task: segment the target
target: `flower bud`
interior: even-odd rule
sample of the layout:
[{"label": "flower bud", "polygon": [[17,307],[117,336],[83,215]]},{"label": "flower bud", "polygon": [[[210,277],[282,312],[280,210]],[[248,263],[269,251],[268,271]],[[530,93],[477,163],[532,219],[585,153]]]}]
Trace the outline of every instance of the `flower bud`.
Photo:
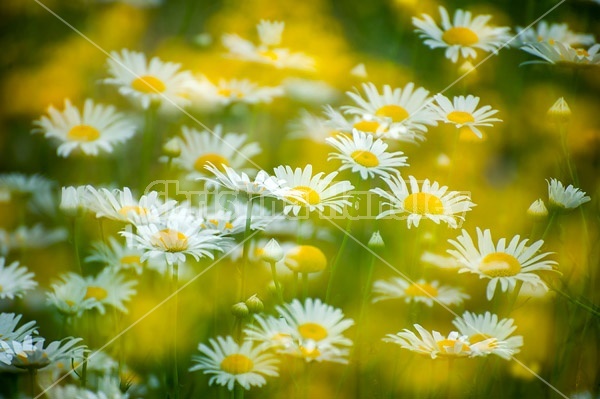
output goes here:
[{"label": "flower bud", "polygon": [[164,144],[162,149],[165,154],[166,155],[171,158],[175,158],[179,156],[181,153],[181,148],[179,144],[179,142],[176,138],[172,138]]},{"label": "flower bud", "polygon": [[547,111],[547,115],[554,121],[563,123],[569,121],[571,115],[571,111],[567,103],[562,96],[550,107],[551,108]]},{"label": "flower bud", "polygon": [[250,313],[250,311],[246,303],[242,302],[238,302],[231,307],[231,312],[234,316],[238,318],[242,318],[247,317]]},{"label": "flower bud", "polygon": [[535,219],[543,219],[548,215],[548,211],[542,199],[538,199],[531,204],[527,211],[527,214],[531,217]]},{"label": "flower bud", "polygon": [[284,255],[283,250],[275,239],[271,239],[265,246],[261,254],[261,258],[262,260],[270,263],[274,263],[278,262],[283,259]]},{"label": "flower bud", "polygon": [[382,248],[386,245],[385,244],[383,240],[379,231],[375,231],[372,235],[368,243],[368,247],[372,249],[377,249]]},{"label": "flower bud", "polygon": [[256,294],[254,295],[253,295],[245,301],[245,303],[248,309],[251,313],[259,313],[263,311],[264,309],[264,305],[262,301],[258,298]]}]

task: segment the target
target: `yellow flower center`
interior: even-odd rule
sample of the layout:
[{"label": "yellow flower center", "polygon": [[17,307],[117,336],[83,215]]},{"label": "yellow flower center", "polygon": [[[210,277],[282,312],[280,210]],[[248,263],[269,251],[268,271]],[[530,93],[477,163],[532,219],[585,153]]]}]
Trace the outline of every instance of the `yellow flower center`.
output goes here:
[{"label": "yellow flower center", "polygon": [[233,354],[228,356],[223,359],[220,365],[221,370],[227,373],[236,375],[239,374],[244,374],[249,372],[253,370],[254,366],[253,361],[248,357],[242,354]]},{"label": "yellow flower center", "polygon": [[438,290],[430,284],[426,283],[414,283],[409,286],[405,291],[405,295],[409,296],[438,297]]},{"label": "yellow flower center", "polygon": [[238,99],[244,98],[244,94],[240,91],[235,89],[226,88],[222,88],[217,91],[218,95],[229,98],[234,97]]},{"label": "yellow flower center", "polygon": [[320,325],[316,323],[309,322],[298,326],[298,332],[306,339],[310,339],[315,341],[319,341],[325,339],[328,335],[327,330]]},{"label": "yellow flower center", "polygon": [[141,260],[140,256],[136,255],[126,255],[122,257],[121,256],[120,262],[121,264],[126,265],[130,265],[141,264]]},{"label": "yellow flower center", "polygon": [[354,161],[360,165],[368,168],[375,167],[379,166],[379,160],[376,155],[369,151],[359,150],[355,150],[357,151],[352,152],[351,156]]},{"label": "yellow flower center", "polygon": [[354,128],[360,131],[368,133],[373,133],[371,134],[377,133],[380,128],[381,125],[376,121],[361,120],[355,123],[354,122],[353,128]]},{"label": "yellow flower center", "polygon": [[321,271],[325,269],[327,265],[327,259],[324,253],[317,247],[310,245],[300,245],[289,252],[286,256],[284,262],[287,267],[296,272],[303,273],[312,273]]},{"label": "yellow flower center", "polygon": [[391,118],[393,122],[400,122],[409,117],[409,113],[404,108],[398,105],[384,105],[376,111],[375,115],[382,117],[386,117]]},{"label": "yellow flower center", "polygon": [[202,155],[198,157],[194,163],[194,169],[200,172],[205,172],[205,167],[209,162],[213,164],[218,170],[224,172],[225,170],[223,165],[229,166],[229,162],[226,158],[219,154],[213,153],[208,153]]},{"label": "yellow flower center", "polygon": [[150,94],[158,92],[161,93],[165,91],[166,87],[165,83],[158,78],[154,76],[150,75],[146,75],[138,78],[132,81],[131,86],[134,90],[144,93]]},{"label": "yellow flower center", "polygon": [[186,235],[176,230],[167,228],[160,231],[156,233],[152,239],[152,244],[163,249],[168,252],[178,252],[185,251],[188,246],[188,239]]},{"label": "yellow flower center", "polygon": [[123,216],[127,216],[130,212],[132,212],[140,216],[143,216],[148,214],[148,209],[143,207],[137,206],[123,206],[118,212],[119,214]]},{"label": "yellow flower center", "polygon": [[427,193],[422,192],[413,193],[408,195],[404,201],[404,208],[409,212],[422,215],[428,214],[439,215],[444,214],[444,207],[441,201],[437,196]]},{"label": "yellow flower center", "polygon": [[100,136],[100,132],[95,128],[91,126],[87,125],[78,125],[71,128],[67,134],[67,139],[72,141],[89,142],[97,140]]},{"label": "yellow flower center", "polygon": [[[297,186],[292,189],[299,192],[299,196],[307,203],[310,205],[315,205],[320,203],[320,198],[319,194],[315,190],[310,187],[306,186]],[[304,204],[301,202],[292,200],[292,202],[295,202],[299,204]]]},{"label": "yellow flower center", "polygon": [[470,113],[462,111],[451,111],[447,116],[448,120],[457,124],[461,124],[470,123],[475,121],[474,117]]},{"label": "yellow flower center", "polygon": [[95,286],[88,286],[86,292],[84,299],[94,298],[95,299],[99,301],[103,300],[104,299],[108,296],[108,293],[104,288]]},{"label": "yellow flower center", "polygon": [[279,58],[276,52],[272,50],[263,50],[265,51],[260,51],[259,54],[265,58],[266,58],[272,61],[276,61]]},{"label": "yellow flower center", "polygon": [[442,40],[446,42],[447,44],[452,45],[470,46],[477,43],[479,39],[476,33],[470,29],[465,27],[452,27],[444,32],[442,36]]},{"label": "yellow flower center", "polygon": [[521,269],[521,264],[514,256],[501,252],[496,252],[487,255],[484,257],[479,265],[479,270],[484,274],[490,277],[505,277],[514,276],[520,273]]},{"label": "yellow flower center", "polygon": [[460,341],[451,339],[444,339],[437,342],[438,347],[441,353],[447,355],[458,355],[464,352],[468,352],[470,349],[468,345],[463,343],[459,350],[454,350],[456,344]]},{"label": "yellow flower center", "polygon": [[586,49],[578,48],[579,49],[575,49],[577,55],[580,56],[589,57],[589,54],[587,50]]},{"label": "yellow flower center", "polygon": [[75,304],[75,302],[70,300],[65,300],[65,302],[69,307],[73,307]]}]

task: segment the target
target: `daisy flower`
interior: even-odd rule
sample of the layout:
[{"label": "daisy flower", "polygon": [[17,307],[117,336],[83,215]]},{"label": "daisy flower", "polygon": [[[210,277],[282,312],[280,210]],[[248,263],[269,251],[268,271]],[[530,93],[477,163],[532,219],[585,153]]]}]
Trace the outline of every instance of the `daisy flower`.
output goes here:
[{"label": "daisy flower", "polygon": [[578,33],[571,31],[566,23],[552,23],[550,24],[546,21],[542,21],[537,24],[537,27],[528,29],[520,27],[516,27],[517,34],[515,46],[520,46],[528,43],[547,42],[551,43],[560,42],[570,46],[589,45],[593,45],[595,41],[594,36],[595,35]]},{"label": "daisy flower", "polygon": [[0,340],[7,341],[11,341],[13,340],[18,341],[23,340],[26,336],[30,336],[37,333],[36,321],[31,321],[24,324],[21,327],[17,328],[18,324],[23,315],[17,315],[13,313],[0,313]]},{"label": "daisy flower", "polygon": [[537,43],[529,43],[521,47],[522,50],[542,59],[544,61],[529,61],[525,63],[541,63],[575,65],[600,65],[600,44],[595,44],[587,49],[581,48],[574,48],[566,44],[559,42],[552,43],[546,42],[541,42]]},{"label": "daisy flower", "polygon": [[224,172],[223,165],[239,170],[253,157],[261,152],[260,146],[256,142],[247,143],[247,135],[243,134],[229,133],[224,134],[221,125],[216,125],[213,132],[205,131],[200,132],[192,128],[182,127],[182,137],[177,137],[174,139],[178,144],[181,149],[180,155],[172,160],[174,164],[188,172],[187,178],[193,180],[207,175],[206,166],[212,165]]},{"label": "daisy flower", "polygon": [[431,101],[428,90],[420,87],[415,89],[415,85],[411,82],[403,88],[393,88],[386,84],[380,94],[374,83],[364,83],[362,87],[365,94],[364,99],[359,91],[346,93],[357,104],[354,106],[342,106],[344,112],[351,115],[368,116],[374,120],[380,119],[389,122],[392,128],[403,128],[416,134],[421,134],[427,132],[427,126],[437,126],[437,118],[426,105]]},{"label": "daisy flower", "polygon": [[116,271],[133,269],[138,275],[142,273],[145,262],[141,262],[142,251],[138,249],[129,247],[125,243],[121,243],[114,237],[108,237],[108,243],[103,242],[99,242],[92,244],[91,254],[85,258],[85,262],[98,262],[112,268]]},{"label": "daisy flower", "polygon": [[445,56],[453,62],[457,62],[459,55],[465,58],[477,58],[477,49],[487,52],[494,52],[501,48],[509,38],[509,27],[495,27],[488,25],[491,15],[479,15],[473,18],[471,12],[458,9],[455,13],[452,22],[446,9],[440,5],[439,10],[442,18],[441,29],[429,15],[423,14],[421,19],[413,17],[412,21],[420,37],[425,39],[424,43],[433,49],[438,48],[446,48]]},{"label": "daisy flower", "polygon": [[360,172],[361,179],[365,180],[369,178],[373,178],[377,175],[384,177],[388,177],[390,173],[399,174],[398,167],[409,166],[406,162],[407,158],[402,151],[392,152],[386,152],[388,145],[379,139],[375,140],[373,136],[353,130],[352,138],[347,137],[346,135],[340,134],[335,137],[326,138],[326,142],[338,150],[339,152],[330,153],[328,160],[337,159],[341,161],[342,165],[339,170],[351,169],[353,173]]},{"label": "daisy flower", "polygon": [[258,341],[282,354],[286,354],[302,358],[308,362],[315,361],[327,361],[343,363],[347,363],[348,347],[352,345],[352,341],[341,334],[354,324],[353,320],[344,318],[344,314],[339,310],[323,303],[318,299],[307,298],[304,304],[297,300],[276,309],[280,316],[276,318],[271,316],[265,319],[258,315],[254,316],[259,325],[250,325],[245,331],[248,340]]},{"label": "daisy flower", "polygon": [[193,357],[192,360],[198,364],[189,368],[189,371],[202,370],[204,374],[211,375],[208,385],[216,384],[226,386],[229,391],[233,391],[236,382],[248,391],[253,386],[261,387],[266,384],[265,376],[277,377],[279,375],[276,367],[277,359],[271,354],[265,352],[263,347],[253,347],[252,342],[246,341],[239,346],[230,335],[224,338],[219,336],[215,339],[209,339],[210,347],[201,343],[198,348],[202,355]]},{"label": "daisy flower", "polygon": [[463,301],[471,298],[460,289],[448,286],[440,286],[437,281],[428,282],[422,279],[416,282],[411,283],[402,278],[397,277],[389,280],[379,280],[374,283],[373,288],[374,297],[372,302],[378,302],[383,300],[396,299],[404,299],[405,303],[416,302],[421,302],[430,307],[435,303],[446,305],[461,305]]},{"label": "daisy flower", "polygon": [[214,178],[202,178],[202,179],[229,189],[235,192],[243,192],[247,194],[251,197],[257,196],[266,197],[282,198],[288,195],[292,195],[289,188],[285,187],[284,183],[281,179],[271,176],[266,172],[260,169],[254,179],[250,178],[245,172],[238,174],[234,169],[222,164],[220,168],[212,164],[209,164],[204,168],[214,175]]},{"label": "daisy flower", "polygon": [[178,212],[172,211],[155,223],[137,226],[137,232],[121,231],[120,234],[128,239],[128,245],[144,251],[140,259],[144,262],[148,259],[165,257],[167,264],[184,263],[188,254],[198,261],[202,257],[214,258],[213,250],[222,252],[229,241],[226,237],[222,237],[217,230],[202,229],[203,220],[188,212]]},{"label": "daisy flower", "polygon": [[519,352],[523,342],[523,336],[510,336],[518,328],[513,325],[514,319],[503,319],[499,320],[498,316],[489,312],[480,315],[473,313],[466,312],[460,317],[458,317],[452,322],[458,330],[461,335],[467,336],[473,351],[476,355],[481,355],[494,354],[508,360],[515,354]]},{"label": "daisy flower", "polygon": [[[89,296],[87,292],[87,283],[86,279],[75,273],[66,273],[61,276],[59,281],[51,285],[52,292],[47,293],[47,303],[52,306],[56,307],[59,312],[67,316],[73,316],[80,317],[85,310],[92,309],[97,301],[96,297],[91,295],[95,291],[92,289]],[[100,294],[95,296],[100,296]]]},{"label": "daisy flower", "polygon": [[81,210],[86,209],[89,203],[90,199],[89,191],[87,186],[68,186],[61,188],[61,198],[60,202],[59,207],[62,211],[72,216],[77,214]]},{"label": "daisy flower", "polygon": [[325,106],[326,124],[332,132],[351,134],[354,130],[373,135],[377,138],[395,140],[410,143],[417,143],[424,140],[424,136],[422,132],[409,130],[401,123],[394,123],[388,118],[382,118],[369,115],[345,115],[328,105]]},{"label": "daisy flower", "polygon": [[163,202],[159,197],[159,193],[155,191],[151,191],[143,195],[138,199],[134,197],[131,191],[128,187],[124,187],[122,190],[118,189],[109,190],[105,188],[101,188],[98,190],[91,186],[86,186],[89,193],[89,202],[88,209],[95,213],[97,218],[105,218],[118,221],[139,224],[149,223],[158,221],[160,217],[170,210],[175,206],[176,201],[170,200]]},{"label": "daisy flower", "polygon": [[539,240],[527,247],[529,239],[521,240],[519,235],[513,237],[507,245],[505,238],[500,239],[497,244],[493,242],[490,229],[483,231],[477,227],[477,246],[466,230],[462,230],[462,235],[455,240],[448,240],[455,249],[447,252],[463,264],[463,268],[458,273],[471,273],[479,275],[480,279],[489,279],[487,290],[487,299],[491,300],[498,284],[503,292],[512,291],[518,281],[526,282],[544,289],[549,290],[546,284],[535,272],[547,270],[552,271],[557,262],[543,258],[551,253],[538,253],[544,242],[543,240]]},{"label": "daisy flower", "polygon": [[388,334],[382,341],[398,344],[403,348],[420,354],[427,355],[434,359],[438,357],[469,357],[473,355],[467,336],[461,335],[457,332],[451,332],[447,337],[436,331],[432,331],[431,333],[418,324],[413,324],[420,337],[411,331],[406,329],[396,334]]},{"label": "daisy flower", "polygon": [[289,68],[301,70],[314,70],[314,60],[310,57],[302,53],[296,52],[292,52],[286,48],[279,47],[285,25],[284,22],[261,20],[257,27],[260,43],[261,44],[257,45],[235,34],[223,34],[222,43],[229,51],[229,55],[236,58],[248,61],[271,65],[279,69]]},{"label": "daisy flower", "polygon": [[26,292],[36,287],[37,286],[37,282],[33,280],[34,273],[29,272],[25,266],[20,267],[18,260],[5,267],[5,258],[0,257],[0,299],[4,299],[6,298],[11,299],[23,297]]},{"label": "daisy flower", "polygon": [[97,308],[101,314],[105,314],[105,306],[111,306],[124,313],[128,312],[124,302],[130,301],[131,297],[137,293],[133,287],[138,283],[134,280],[126,281],[123,275],[116,272],[109,268],[104,268],[96,277],[86,276],[86,293],[85,298],[91,298],[95,299],[92,305],[93,308]]},{"label": "daisy flower", "polygon": [[135,134],[136,126],[121,114],[116,112],[115,107],[96,104],[90,98],[85,101],[82,112],[70,102],[67,98],[62,112],[52,106],[48,107],[48,116],[43,116],[33,124],[39,127],[34,129],[32,133],[43,133],[45,137],[57,139],[61,143],[57,150],[58,156],[67,157],[75,150],[79,150],[86,155],[97,156],[101,151],[112,153],[114,145],[128,140]]},{"label": "daisy flower", "polygon": [[348,192],[355,188],[349,181],[333,182],[338,173],[334,172],[324,176],[324,172],[317,173],[313,176],[312,169],[312,165],[308,164],[304,169],[300,168],[293,169],[289,166],[278,166],[274,171],[276,177],[284,182],[291,189],[291,193],[286,199],[289,204],[284,207],[284,213],[292,213],[297,216],[302,208],[306,208],[310,212],[317,210],[322,213],[326,207],[337,212],[342,212],[343,207],[351,204],[349,200],[351,197]]},{"label": "daisy flower", "polygon": [[230,79],[232,80],[220,79],[216,84],[204,77],[198,84],[195,93],[201,105],[225,107],[234,103],[245,103],[249,104],[270,103],[274,98],[284,96],[284,91],[281,86],[269,87],[262,87],[255,83],[247,79]]},{"label": "daisy flower", "polygon": [[[247,203],[235,200],[227,203],[227,209],[219,207],[216,203],[209,207],[205,207],[200,210],[200,214],[205,221],[202,226],[204,228],[217,230],[223,234],[233,235],[244,232],[247,218]],[[250,214],[251,218],[250,230],[264,230],[268,224],[272,222],[276,217],[265,207],[257,203],[253,203]]]},{"label": "daisy flower", "polygon": [[435,99],[438,105],[432,107],[438,115],[440,120],[449,124],[453,124],[460,129],[464,127],[472,131],[477,137],[481,138],[484,136],[477,126],[493,126],[492,122],[501,122],[501,119],[490,117],[498,112],[488,105],[483,106],[477,109],[480,98],[471,95],[454,97],[452,101],[441,94],[436,94]]},{"label": "daisy flower", "polygon": [[130,51],[124,48],[120,53],[113,51],[108,61],[110,77],[103,80],[104,83],[117,86],[120,94],[139,104],[145,109],[149,108],[152,103],[166,103],[177,107],[189,104],[189,97],[194,80],[190,72],[186,71],[180,71],[181,65],[176,63],[161,61],[157,56],[147,61],[145,53]]},{"label": "daisy flower", "polygon": [[0,229],[0,253],[5,255],[15,250],[36,249],[44,248],[66,240],[68,235],[66,229],[62,228],[48,229],[39,224],[32,227],[24,226],[17,227],[14,231],[10,232]]},{"label": "daisy flower", "polygon": [[54,341],[50,343],[44,348],[44,338],[34,340],[28,335],[24,340],[0,341],[1,348],[6,352],[13,354],[11,366],[16,369],[37,370],[45,368],[54,363],[60,361],[68,361],[73,358],[75,352],[84,348],[84,346],[75,346],[82,341],[82,339],[69,337],[59,341]]},{"label": "daisy flower", "polygon": [[429,219],[438,224],[442,221],[452,228],[458,228],[458,220],[464,220],[464,214],[474,206],[468,195],[455,191],[448,191],[448,186],[441,186],[436,182],[431,183],[428,179],[424,180],[419,188],[419,183],[413,176],[409,176],[410,188],[402,177],[391,176],[383,179],[393,192],[389,193],[380,188],[370,190],[390,202],[384,202],[383,205],[389,205],[390,209],[383,211],[376,218],[381,219],[390,215],[406,215],[408,229],[413,225],[418,228],[421,218]]},{"label": "daisy flower", "polygon": [[563,210],[574,209],[585,203],[590,201],[591,199],[586,193],[577,188],[572,185],[565,187],[559,180],[552,178],[548,182],[548,188],[549,204]]}]

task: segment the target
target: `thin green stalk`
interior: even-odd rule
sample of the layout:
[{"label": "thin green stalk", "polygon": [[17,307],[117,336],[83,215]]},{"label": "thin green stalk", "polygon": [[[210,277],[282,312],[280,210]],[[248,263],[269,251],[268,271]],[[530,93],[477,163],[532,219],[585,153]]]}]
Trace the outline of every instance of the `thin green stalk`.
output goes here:
[{"label": "thin green stalk", "polygon": [[308,293],[309,277],[309,273],[302,273],[302,280],[303,292],[302,296],[303,302],[308,297]]},{"label": "thin green stalk", "polygon": [[87,376],[88,356],[88,352],[84,351],[83,355],[81,381],[81,387],[85,389],[87,385]]},{"label": "thin green stalk", "polygon": [[244,398],[245,390],[240,384],[236,383],[235,382],[234,388],[234,392],[233,390],[234,395],[234,399],[242,399]]},{"label": "thin green stalk", "polygon": [[241,276],[240,290],[239,301],[241,302],[245,301],[246,297],[246,272],[248,264],[249,253],[250,247],[250,241],[249,237],[251,232],[252,203],[253,198],[249,195],[248,199],[246,213],[246,221],[244,235],[243,252],[243,256],[241,270],[240,274]]},{"label": "thin green stalk", "polygon": [[509,302],[507,312],[510,313],[515,309],[515,306],[521,289],[523,284],[523,281],[519,280],[517,280],[516,284],[511,296],[510,295]]},{"label": "thin green stalk", "polygon": [[350,235],[352,220],[353,219],[349,218],[346,225],[345,232],[340,248],[332,265],[330,270],[330,274],[325,297],[325,303],[329,303],[335,272],[339,263],[342,257],[344,251],[347,245],[349,235]]},{"label": "thin green stalk", "polygon": [[140,167],[140,191],[143,192],[146,186],[152,163],[154,156],[154,150],[156,139],[156,119],[158,104],[152,103],[145,113],[145,120],[144,133],[142,143],[142,155],[141,153],[142,164]]},{"label": "thin green stalk", "polygon": [[36,380],[37,370],[33,367],[29,369],[30,381],[31,398],[35,398],[36,394]]},{"label": "thin green stalk", "polygon": [[276,262],[268,262],[270,263],[273,280],[275,287],[278,300],[280,304],[283,304],[283,296],[280,284],[279,283],[277,276],[276,267]]},{"label": "thin green stalk", "polygon": [[557,216],[558,211],[553,210],[551,212],[550,210],[550,215],[547,226],[543,233],[541,237],[542,240],[544,240],[546,236],[549,232]]},{"label": "thin green stalk", "polygon": [[177,339],[178,329],[177,325],[178,319],[177,315],[178,309],[178,296],[177,292],[178,286],[178,262],[174,262],[172,265],[172,293],[174,294],[173,301],[173,321],[172,325],[173,335],[173,367],[172,371],[173,385],[173,395],[174,399],[179,399],[179,389],[178,366]]},{"label": "thin green stalk", "polygon": [[567,134],[566,123],[559,123],[559,127],[561,146],[566,162],[568,172],[572,182],[576,185],[579,185],[577,173],[572,165],[571,158],[568,149]]},{"label": "thin green stalk", "polygon": [[72,242],[74,250],[74,254],[76,259],[76,264],[78,268],[80,274],[83,275],[83,270],[80,256],[79,245],[79,227],[78,218],[76,215],[72,220]]}]

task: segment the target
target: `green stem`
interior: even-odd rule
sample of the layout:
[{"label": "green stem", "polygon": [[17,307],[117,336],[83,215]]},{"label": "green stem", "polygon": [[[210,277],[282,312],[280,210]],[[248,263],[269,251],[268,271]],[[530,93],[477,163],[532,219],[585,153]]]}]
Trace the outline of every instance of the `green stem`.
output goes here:
[{"label": "green stem", "polygon": [[348,238],[350,234],[350,230],[352,221],[351,217],[347,222],[343,239],[340,248],[332,265],[330,270],[330,274],[325,297],[325,303],[329,303],[330,298],[331,294],[331,290],[333,285],[333,279],[338,265],[341,259],[346,246],[347,246]]},{"label": "green stem", "polygon": [[302,273],[302,278],[303,292],[302,296],[303,302],[308,297],[309,273]]},{"label": "green stem", "polygon": [[579,300],[571,296],[565,292],[554,287],[552,288],[559,294],[569,301],[585,310],[586,310],[597,317],[600,317],[600,311],[589,306],[585,304]]},{"label": "green stem", "polygon": [[571,158],[568,149],[567,134],[566,123],[559,123],[559,127],[561,146],[566,162],[568,171],[572,182],[576,185],[579,185],[578,181],[578,177],[572,165]]},{"label": "green stem", "polygon": [[546,228],[543,233],[541,239],[544,240],[546,236],[549,232],[555,220],[557,215],[557,211],[553,210],[551,211],[550,212],[550,217],[547,224]]},{"label": "green stem", "polygon": [[239,301],[244,302],[246,298],[246,273],[248,262],[250,246],[251,221],[252,213],[252,202],[253,198],[249,195],[248,199],[246,211],[246,219],[244,235],[243,252],[243,256],[241,270],[241,279]]},{"label": "green stem", "polygon": [[35,398],[36,390],[36,378],[37,370],[34,368],[30,368],[29,370],[30,378],[30,382],[31,388],[30,386],[31,392],[31,397],[34,398]]},{"label": "green stem", "polygon": [[84,350],[83,356],[81,380],[81,387],[85,389],[87,385],[87,376],[88,356],[88,352]]},{"label": "green stem", "polygon": [[72,221],[72,231],[73,239],[72,239],[75,257],[76,259],[76,264],[78,268],[80,274],[83,275],[83,270],[80,256],[79,245],[79,227],[78,218],[79,217],[75,216]]},{"label": "green stem", "polygon": [[245,390],[240,384],[236,383],[235,383],[234,387],[233,396],[234,399],[242,399],[244,398]]},{"label": "green stem", "polygon": [[508,313],[511,313],[514,309],[521,289],[523,284],[523,281],[519,280],[516,281],[515,287],[509,299],[508,309]]},{"label": "green stem", "polygon": [[157,135],[155,126],[158,104],[152,103],[145,113],[145,124],[142,145],[142,154],[141,158],[143,163],[140,168],[140,192],[143,192],[146,186],[152,163],[156,138]]},{"label": "green stem", "polygon": [[276,266],[276,262],[268,262],[270,263],[273,280],[275,287],[278,300],[280,304],[283,304],[283,296],[282,292],[281,287],[277,278]]},{"label": "green stem", "polygon": [[178,309],[178,262],[175,262],[169,265],[171,270],[171,283],[172,307],[171,321],[172,325],[172,365],[171,369],[172,387],[172,397],[175,399],[179,399],[180,395],[179,389],[178,362],[178,347],[177,343],[178,325],[177,327],[178,319],[177,315]]}]

